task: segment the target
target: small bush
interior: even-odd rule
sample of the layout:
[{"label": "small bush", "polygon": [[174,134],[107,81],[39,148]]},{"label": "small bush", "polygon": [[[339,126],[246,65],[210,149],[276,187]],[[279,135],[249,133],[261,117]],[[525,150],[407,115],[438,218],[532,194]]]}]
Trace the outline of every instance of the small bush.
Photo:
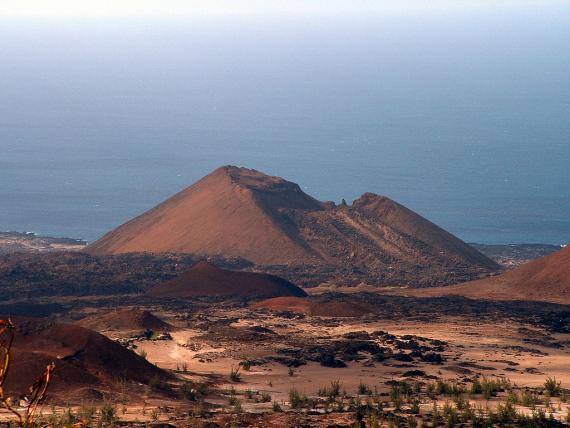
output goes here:
[{"label": "small bush", "polygon": [[155,392],[167,389],[167,385],[163,382],[161,378],[157,376],[155,376],[150,379],[149,384],[148,384],[151,390],[151,391]]},{"label": "small bush", "polygon": [[453,401],[457,410],[461,410],[459,411],[466,409],[469,405],[468,401],[467,401],[462,397],[464,396],[460,394],[455,396],[454,395]]},{"label": "small bush", "polygon": [[481,382],[480,383],[479,379],[475,379],[471,385],[470,389],[470,393],[471,395],[475,395],[482,394],[483,392],[483,388]]},{"label": "small bush", "polygon": [[232,366],[231,371],[229,377],[232,382],[236,382],[236,383],[241,381],[241,377],[240,368],[239,366],[236,370]]},{"label": "small bush", "polygon": [[500,384],[496,381],[491,379],[483,378],[481,384],[483,396],[488,401],[491,397],[496,396],[496,395],[500,388]]},{"label": "small bush", "polygon": [[392,386],[390,393],[390,398],[395,410],[399,411],[401,409],[402,401],[400,390],[401,389],[396,386]]},{"label": "small bush", "polygon": [[358,394],[361,395],[370,395],[372,391],[370,389],[366,384],[361,381],[360,380],[358,387]]},{"label": "small bush", "polygon": [[182,384],[180,388],[180,391],[184,398],[190,401],[196,401],[197,398],[199,394],[193,383],[187,381]]},{"label": "small bush", "polygon": [[536,393],[532,392],[528,390],[525,390],[521,393],[520,398],[520,404],[525,407],[527,407],[533,409],[540,401]]},{"label": "small bush", "polygon": [[273,412],[282,412],[282,409],[280,405],[277,401],[274,401],[272,405],[272,408]]},{"label": "small bush", "polygon": [[514,391],[513,392],[512,390],[508,392],[506,399],[507,403],[514,404],[512,405],[518,404],[519,400],[519,398],[518,394]]},{"label": "small bush", "polygon": [[117,418],[117,410],[116,408],[111,401],[105,400],[102,405],[102,406],[99,410],[100,416],[102,421],[105,422],[110,423],[114,422]]},{"label": "small bush", "polygon": [[233,413],[234,413],[238,414],[243,412],[243,410],[242,405],[240,400],[236,400],[233,406]]},{"label": "small bush", "polygon": [[445,418],[448,427],[452,427],[458,424],[459,422],[459,417],[456,409],[448,402],[446,402],[442,410],[443,417]]},{"label": "small bush", "polygon": [[441,379],[438,379],[436,382],[435,389],[435,393],[438,395],[449,395],[451,392],[451,387],[448,383]]},{"label": "small bush", "polygon": [[504,404],[498,404],[497,409],[497,417],[499,423],[505,423],[512,422],[516,421],[517,417],[517,413],[515,408],[512,403],[507,402]]},{"label": "small bush", "polygon": [[551,378],[552,377],[548,377],[545,382],[544,385],[545,390],[549,393],[551,397],[557,397],[561,395],[562,390],[561,386],[561,382],[557,382],[555,377]]},{"label": "small bush", "polygon": [[411,402],[410,410],[413,414],[418,415],[420,414],[420,410],[419,401],[416,399]]},{"label": "small bush", "polygon": [[340,380],[336,379],[338,380],[331,381],[331,385],[329,390],[328,393],[329,398],[333,399],[339,396],[340,396],[341,388],[342,384],[341,384]]},{"label": "small bush", "polygon": [[91,403],[89,404],[86,403],[82,403],[78,411],[78,414],[80,419],[83,423],[83,424],[88,426],[95,415],[97,411],[96,407]]},{"label": "small bush", "polygon": [[308,403],[308,399],[306,395],[301,393],[297,390],[295,388],[291,388],[289,392],[289,400],[291,408],[295,409],[299,409],[303,407]]}]

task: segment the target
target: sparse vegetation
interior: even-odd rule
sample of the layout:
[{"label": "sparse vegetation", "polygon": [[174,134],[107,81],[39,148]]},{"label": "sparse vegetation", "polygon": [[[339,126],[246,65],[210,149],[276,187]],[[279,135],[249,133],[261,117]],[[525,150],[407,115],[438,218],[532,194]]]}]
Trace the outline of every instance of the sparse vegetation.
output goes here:
[{"label": "sparse vegetation", "polygon": [[556,381],[556,377],[548,377],[545,382],[544,385],[545,390],[546,390],[551,397],[556,397],[560,396],[562,392],[561,383]]},{"label": "sparse vegetation", "polygon": [[300,393],[297,389],[293,388],[289,390],[289,399],[290,407],[293,409],[299,409],[305,406],[306,406],[309,401],[307,396],[303,393]]},{"label": "sparse vegetation", "polygon": [[358,394],[363,395],[370,395],[372,392],[368,386],[368,385],[360,381],[358,387]]},{"label": "sparse vegetation", "polygon": [[238,365],[238,367],[234,369],[232,366],[229,377],[232,382],[236,382],[236,383],[241,381],[241,377],[240,368]]},{"label": "sparse vegetation", "polygon": [[150,380],[148,385],[151,391],[154,392],[167,391],[171,388],[170,387],[167,382],[165,382],[161,377],[154,375]]},{"label": "sparse vegetation", "polygon": [[117,410],[115,405],[109,400],[104,400],[102,405],[99,410],[99,414],[102,422],[110,423],[114,422],[117,418]]}]

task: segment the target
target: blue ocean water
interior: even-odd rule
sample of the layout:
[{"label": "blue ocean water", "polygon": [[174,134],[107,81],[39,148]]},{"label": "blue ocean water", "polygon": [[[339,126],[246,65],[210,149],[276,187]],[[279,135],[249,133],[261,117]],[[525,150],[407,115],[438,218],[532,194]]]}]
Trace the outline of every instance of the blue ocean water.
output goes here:
[{"label": "blue ocean water", "polygon": [[44,20],[0,18],[0,230],[17,230],[92,240],[185,187],[220,165],[233,164],[254,168],[295,181],[308,193],[322,200],[351,200],[368,191],[388,195],[470,242],[493,243],[570,243],[570,6],[565,2],[528,2],[522,1],[445,9],[346,15],[184,18],[180,19],[90,19]]}]

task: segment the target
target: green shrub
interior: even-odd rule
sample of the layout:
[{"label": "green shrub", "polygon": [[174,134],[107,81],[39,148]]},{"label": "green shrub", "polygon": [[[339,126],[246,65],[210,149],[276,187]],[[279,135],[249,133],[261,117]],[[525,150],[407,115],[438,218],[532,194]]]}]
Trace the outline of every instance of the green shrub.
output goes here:
[{"label": "green shrub", "polygon": [[557,382],[555,377],[551,378],[552,377],[548,377],[545,382],[544,385],[545,390],[549,393],[551,397],[557,397],[561,395],[562,390],[561,386],[561,382]]},{"label": "green shrub", "polygon": [[398,386],[393,385],[390,392],[390,398],[392,403],[396,411],[401,410],[402,400],[400,389]]},{"label": "green shrub", "polygon": [[460,394],[453,397],[453,401],[457,410],[463,410],[469,406],[469,403],[464,399],[463,395]]},{"label": "green shrub", "polygon": [[505,423],[512,422],[516,421],[517,417],[517,412],[513,404],[509,402],[504,403],[506,404],[499,403],[497,406],[497,417],[499,423]]},{"label": "green shrub", "polygon": [[436,382],[435,389],[435,393],[438,395],[449,395],[451,392],[451,388],[450,384],[445,381],[439,378]]},{"label": "green shrub", "polygon": [[470,393],[471,395],[475,395],[482,394],[483,392],[482,384],[481,383],[479,380],[480,379],[475,379],[471,385],[470,389]]},{"label": "green shrub", "polygon": [[483,378],[482,383],[481,381],[482,391],[483,397],[487,400],[496,395],[500,388],[500,384],[496,381],[491,379]]},{"label": "green shrub", "polygon": [[291,408],[295,409],[299,409],[303,407],[308,403],[308,399],[306,395],[301,393],[297,390],[297,389],[293,388],[289,390],[289,400]]},{"label": "green shrub", "polygon": [[370,389],[366,384],[361,381],[360,380],[358,387],[358,394],[361,395],[370,395],[372,391]]},{"label": "green shrub", "polygon": [[518,404],[519,402],[519,398],[518,394],[514,391],[512,391],[512,390],[508,392],[506,399],[507,403],[513,404]]},{"label": "green shrub", "polygon": [[336,379],[338,380],[331,381],[331,385],[327,395],[331,399],[333,399],[339,396],[340,396],[341,388],[342,384],[341,384],[340,380]]},{"label": "green shrub", "polygon": [[520,404],[525,407],[531,408],[531,409],[535,407],[540,401],[536,393],[532,392],[528,390],[524,390],[520,395]]}]

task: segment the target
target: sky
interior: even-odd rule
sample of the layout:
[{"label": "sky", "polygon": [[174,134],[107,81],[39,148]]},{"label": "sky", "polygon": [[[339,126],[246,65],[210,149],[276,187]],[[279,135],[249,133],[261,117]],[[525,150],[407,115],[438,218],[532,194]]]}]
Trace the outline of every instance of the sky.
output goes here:
[{"label": "sky", "polygon": [[7,17],[107,17],[136,16],[148,17],[220,15],[285,14],[289,13],[296,14],[348,13],[355,12],[380,13],[392,11],[400,12],[437,10],[461,7],[489,7],[494,8],[516,3],[531,3],[539,7],[545,3],[565,3],[561,0],[362,0],[49,0],[0,0],[0,17]]}]

